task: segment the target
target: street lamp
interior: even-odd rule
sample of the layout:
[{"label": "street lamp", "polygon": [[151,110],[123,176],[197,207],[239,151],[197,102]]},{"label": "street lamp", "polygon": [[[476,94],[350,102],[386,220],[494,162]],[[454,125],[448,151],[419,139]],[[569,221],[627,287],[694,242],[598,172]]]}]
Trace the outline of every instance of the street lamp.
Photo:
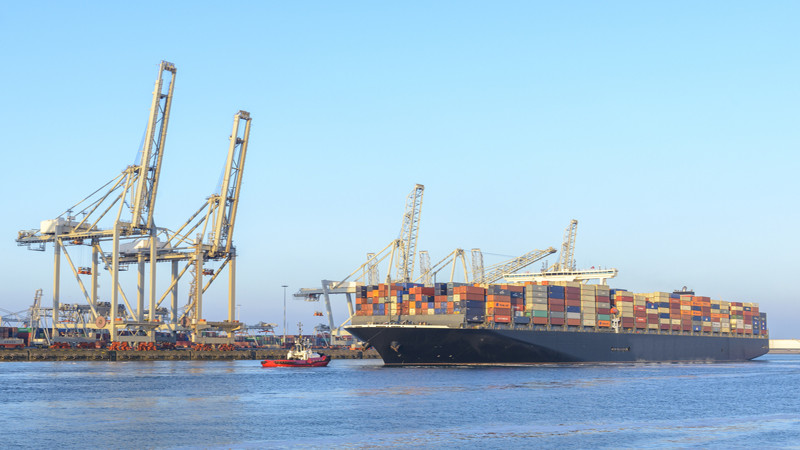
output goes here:
[{"label": "street lamp", "polygon": [[286,291],[287,285],[282,285],[283,289],[283,334],[282,345],[285,346],[286,342]]}]

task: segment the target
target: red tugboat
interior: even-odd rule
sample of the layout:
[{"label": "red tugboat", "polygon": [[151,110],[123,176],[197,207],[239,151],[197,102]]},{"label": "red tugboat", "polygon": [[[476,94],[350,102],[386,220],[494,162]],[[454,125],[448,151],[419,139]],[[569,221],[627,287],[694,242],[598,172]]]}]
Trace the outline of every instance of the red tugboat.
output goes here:
[{"label": "red tugboat", "polygon": [[289,350],[285,359],[270,359],[262,361],[262,367],[268,368],[273,367],[322,367],[327,366],[331,359],[331,356],[313,352],[310,348],[310,343],[308,339],[298,338],[293,349]]}]

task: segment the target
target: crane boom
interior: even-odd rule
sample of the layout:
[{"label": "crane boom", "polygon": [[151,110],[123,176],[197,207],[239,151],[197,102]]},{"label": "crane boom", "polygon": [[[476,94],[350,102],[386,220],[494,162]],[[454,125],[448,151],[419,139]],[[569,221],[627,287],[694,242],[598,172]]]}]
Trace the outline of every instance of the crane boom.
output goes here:
[{"label": "crane boom", "polygon": [[[249,112],[240,110],[234,117],[233,129],[230,138],[230,143],[223,183],[219,195],[215,224],[212,233],[212,243],[211,256],[220,251],[227,253],[231,252],[232,238],[241,185],[243,171],[247,149],[251,120]],[[244,121],[244,130],[240,128]]]},{"label": "crane boom", "polygon": [[496,265],[489,268],[481,280],[474,280],[475,283],[493,283],[503,278],[505,274],[512,273],[525,267],[557,251],[554,248],[550,247],[544,250],[534,250],[521,256]]},{"label": "crane boom", "polygon": [[428,251],[419,251],[420,267],[421,276],[418,278],[421,279],[423,284],[427,285],[431,285],[432,281],[430,258]]},{"label": "crane boom", "polygon": [[396,261],[396,281],[401,282],[410,282],[413,278],[417,236],[418,236],[421,208],[423,197],[424,185],[420,184],[416,184],[414,188],[407,198],[400,235],[399,257]]},{"label": "crane boom", "polygon": [[558,261],[551,266],[548,270],[549,272],[560,271],[575,271],[575,265],[574,257],[575,247],[575,243],[578,220],[573,219],[565,230],[564,237]]},{"label": "crane boom", "polygon": [[485,271],[484,270],[484,263],[482,251],[478,248],[471,249],[472,257],[472,262],[473,280],[479,280],[484,278]]},{"label": "crane boom", "polygon": [[[161,61],[153,95],[152,103],[140,163],[136,169],[137,173],[136,185],[134,192],[131,226],[150,230],[153,226],[153,214],[168,123],[172,100],[176,70],[175,65],[166,61]],[[166,93],[164,93],[164,81],[163,76],[166,71],[170,74]]]}]

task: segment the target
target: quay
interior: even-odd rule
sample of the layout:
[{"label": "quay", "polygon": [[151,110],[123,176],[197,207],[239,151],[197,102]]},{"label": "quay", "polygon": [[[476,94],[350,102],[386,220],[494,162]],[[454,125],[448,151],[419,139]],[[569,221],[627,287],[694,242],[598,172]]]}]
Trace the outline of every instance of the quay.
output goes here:
[{"label": "quay", "polygon": [[[100,349],[42,349],[28,348],[16,350],[0,350],[0,362],[19,361],[152,361],[175,360],[259,360],[285,357],[286,349],[254,349],[223,351],[172,350],[162,350],[146,351],[128,350],[124,351]],[[375,359],[380,357],[373,348],[366,351],[343,349],[325,349],[321,352],[329,355],[334,359]]]}]

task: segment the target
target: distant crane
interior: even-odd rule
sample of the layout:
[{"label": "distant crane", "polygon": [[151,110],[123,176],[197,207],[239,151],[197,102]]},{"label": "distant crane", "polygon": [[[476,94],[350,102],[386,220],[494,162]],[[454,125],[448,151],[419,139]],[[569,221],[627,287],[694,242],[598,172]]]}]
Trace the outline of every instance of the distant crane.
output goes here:
[{"label": "distant crane", "polygon": [[399,238],[399,257],[396,261],[396,271],[395,280],[398,282],[410,282],[413,277],[414,271],[414,263],[416,248],[416,243],[419,230],[420,219],[424,188],[423,184],[416,184],[414,189],[408,196],[406,202],[406,206]]},{"label": "distant crane", "polygon": [[575,266],[574,255],[576,234],[578,221],[573,219],[565,230],[564,237],[558,261],[548,268],[548,272],[559,271],[575,271]]},{"label": "distant crane", "polygon": [[508,279],[508,274],[511,274],[557,251],[554,248],[550,247],[544,250],[534,250],[523,255],[494,265],[487,268],[482,278],[473,281],[476,283],[487,284],[494,283],[504,278]]},{"label": "distant crane", "polygon": [[511,282],[542,281],[576,281],[585,283],[591,280],[598,280],[600,284],[606,284],[607,279],[615,277],[619,271],[614,268],[594,268],[583,270],[577,270],[574,258],[575,248],[575,243],[578,221],[573,219],[565,230],[564,237],[558,261],[545,270],[538,273],[510,273],[505,276],[506,280]]},{"label": "distant crane", "polygon": [[423,284],[428,285],[432,285],[432,275],[431,270],[430,257],[427,251],[419,251],[420,265],[420,275],[419,279],[422,279]]},{"label": "distant crane", "polygon": [[478,280],[483,279],[485,275],[483,255],[481,250],[478,248],[474,248],[471,250],[472,258],[472,262],[473,280]]},{"label": "distant crane", "polygon": [[[416,253],[416,242],[419,230],[421,210],[424,188],[423,184],[417,184],[407,197],[400,234],[398,238],[393,240],[381,250],[375,253],[369,253],[366,261],[340,281],[322,280],[320,288],[302,288],[294,294],[294,298],[300,298],[312,301],[318,301],[321,295],[325,302],[329,325],[333,335],[337,334],[341,327],[335,327],[330,302],[330,294],[346,294],[349,317],[342,325],[348,322],[355,312],[352,301],[352,296],[356,291],[356,287],[367,281],[372,285],[378,278],[378,265],[388,258],[389,269],[385,280],[387,284],[394,282],[411,282],[414,270],[414,261]],[[393,267],[395,271],[395,280],[391,276]],[[351,279],[359,273],[358,277]]]},{"label": "distant crane", "polygon": [[379,283],[379,275],[378,266],[374,258],[375,254],[373,253],[367,253],[367,259],[370,263],[366,267],[367,274],[366,278],[369,285],[375,285]]},{"label": "distant crane", "polygon": [[455,271],[458,261],[461,261],[463,269],[464,281],[469,282],[465,257],[464,254],[464,250],[459,248],[454,250],[437,263],[430,267],[428,260],[428,268],[414,281],[417,282],[423,281],[424,284],[431,285],[436,281],[436,274],[449,265],[451,266],[449,282],[453,283],[454,279]]}]

